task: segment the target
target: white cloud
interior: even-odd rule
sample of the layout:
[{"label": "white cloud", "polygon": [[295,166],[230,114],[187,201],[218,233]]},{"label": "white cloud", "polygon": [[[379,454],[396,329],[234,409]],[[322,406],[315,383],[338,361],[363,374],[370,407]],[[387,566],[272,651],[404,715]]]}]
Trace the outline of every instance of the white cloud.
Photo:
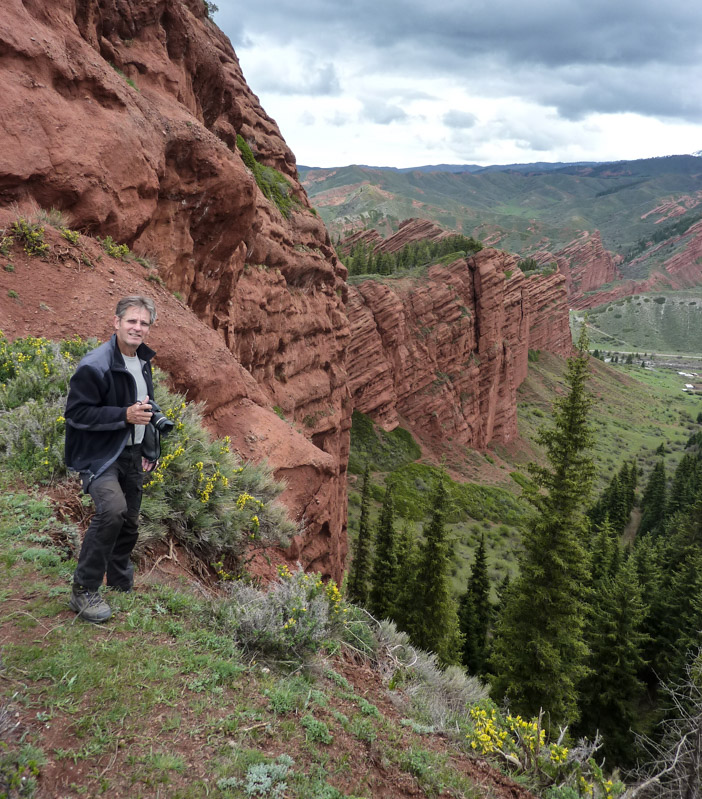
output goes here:
[{"label": "white cloud", "polygon": [[280,128],[301,163],[332,166],[351,162],[398,166],[443,162],[502,163],[536,160],[613,160],[699,150],[702,144],[702,7],[685,0],[617,0],[497,0],[465,4],[465,0],[386,0],[381,4],[367,0],[260,0],[254,7],[220,0],[216,21],[232,38],[247,81]]}]

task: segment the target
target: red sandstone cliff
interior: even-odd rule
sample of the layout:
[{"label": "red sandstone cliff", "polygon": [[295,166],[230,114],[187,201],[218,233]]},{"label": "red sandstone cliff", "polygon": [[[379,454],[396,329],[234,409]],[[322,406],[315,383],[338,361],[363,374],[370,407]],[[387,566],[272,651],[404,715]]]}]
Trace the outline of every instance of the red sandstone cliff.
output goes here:
[{"label": "red sandstone cliff", "polygon": [[437,241],[452,234],[429,220],[416,218],[410,218],[401,222],[397,232],[383,240],[377,245],[376,249],[383,252],[393,253],[397,252],[408,244],[415,241]]},{"label": "red sandstone cliff", "polygon": [[[290,485],[284,498],[306,529],[292,551],[305,565],[340,578],[345,555],[345,469],[350,411],[344,365],[348,326],[344,309],[345,269],[337,260],[323,224],[312,212],[297,179],[295,160],[275,125],[246,85],[228,39],[205,17],[203,0],[103,0],[5,0],[0,21],[0,74],[3,83],[0,129],[0,225],[37,206],[63,210],[74,229],[113,238],[159,264],[159,274],[171,291],[178,291],[191,311],[177,303],[155,338],[164,365],[191,398],[205,400],[210,424],[221,435],[228,433],[245,456],[265,458]],[[138,264],[111,285],[103,269],[71,275],[60,260],[51,259],[24,279],[42,279],[52,288],[52,319],[30,307],[3,303],[2,329],[14,334],[102,334],[116,297],[115,287],[150,291]],[[236,148],[236,133],[244,136],[259,160],[285,174],[297,203],[288,220],[262,195]],[[280,405],[291,424],[284,424],[269,408]],[[202,357],[197,342],[216,354]],[[163,306],[177,302],[161,295]]]},{"label": "red sandstone cliff", "polygon": [[[151,335],[160,365],[170,373],[176,387],[205,402],[208,423],[218,435],[229,434],[244,458],[267,459],[288,485],[283,499],[305,527],[288,554],[308,567],[340,579],[346,554],[346,468],[352,393],[359,407],[392,427],[401,413],[416,431],[436,443],[450,439],[479,448],[516,434],[515,390],[525,373],[529,346],[567,353],[570,345],[563,276],[524,278],[512,256],[490,250],[447,267],[433,267],[425,284],[365,282],[347,298],[346,273],[298,181],[294,156],[247,86],[229,42],[205,16],[202,0],[53,0],[6,0],[0,20],[0,75],[3,85],[0,125],[0,228],[40,207],[62,210],[70,227],[93,236],[110,236],[156,264],[165,288],[149,280],[157,275],[135,262],[110,259],[90,236],[71,246],[53,229],[46,229],[50,253],[42,260],[13,252],[15,272],[0,270],[0,326],[7,335],[106,336],[117,297],[133,292],[155,294],[161,316]],[[286,175],[295,204],[288,218],[263,196],[237,150],[236,135],[241,133],[259,160]],[[396,234],[398,247],[418,234],[440,235],[408,223]],[[285,421],[270,409],[281,408]]]},{"label": "red sandstone cliff", "polygon": [[567,356],[572,350],[564,275],[525,277],[517,268],[518,257],[495,250],[485,250],[447,266],[431,266],[426,280],[368,280],[350,290],[348,307],[351,330],[347,364],[354,407],[368,414],[387,429],[397,426],[400,417],[422,441],[433,445],[452,442],[480,449],[492,441],[507,442],[516,435],[516,389],[526,375],[528,349],[545,349]]},{"label": "red sandstone cliff", "polygon": [[533,256],[538,263],[545,264],[556,261],[559,270],[566,278],[570,307],[581,307],[581,303],[585,302],[584,308],[590,303],[582,299],[583,295],[622,277],[616,267],[614,256],[604,248],[599,231],[592,233],[585,232],[563,249],[553,254],[546,251],[538,252]]}]

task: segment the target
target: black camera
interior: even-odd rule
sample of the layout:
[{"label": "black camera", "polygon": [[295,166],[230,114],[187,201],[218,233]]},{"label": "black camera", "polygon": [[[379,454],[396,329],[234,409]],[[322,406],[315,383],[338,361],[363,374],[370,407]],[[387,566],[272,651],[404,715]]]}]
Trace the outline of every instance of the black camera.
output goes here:
[{"label": "black camera", "polygon": [[154,400],[150,400],[152,412],[151,424],[156,428],[162,436],[168,435],[173,429],[175,425],[173,421],[169,419],[166,415],[162,413],[160,407],[156,404]]}]

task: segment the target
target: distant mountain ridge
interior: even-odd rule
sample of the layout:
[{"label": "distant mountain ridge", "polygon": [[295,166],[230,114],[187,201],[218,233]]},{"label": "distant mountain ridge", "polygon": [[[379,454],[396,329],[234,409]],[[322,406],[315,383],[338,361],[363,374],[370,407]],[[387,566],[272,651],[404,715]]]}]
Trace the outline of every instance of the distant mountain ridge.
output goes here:
[{"label": "distant mountain ridge", "polygon": [[[455,174],[468,173],[474,174],[488,172],[506,172],[513,171],[530,173],[545,172],[551,172],[570,167],[599,166],[610,162],[541,162],[483,166],[474,164],[446,164],[426,165],[410,167],[373,166],[364,164],[350,165],[366,169],[404,173],[419,172],[425,173],[444,172]],[[306,172],[328,169],[343,169],[347,167],[318,167],[298,165],[298,170],[303,179]]]},{"label": "distant mountain ridge", "polygon": [[[300,176],[310,199],[335,237],[345,237],[359,230],[375,229],[383,239],[395,233],[404,220],[412,218],[427,219],[446,230],[474,237],[485,244],[543,262],[558,261],[561,271],[577,266],[576,294],[570,299],[578,307],[589,307],[627,294],[667,288],[677,290],[702,284],[702,157],[695,155],[674,155],[628,161],[511,165],[485,167],[441,165],[405,171],[354,165],[335,169],[300,169]],[[590,266],[598,271],[598,280],[589,275]]]}]

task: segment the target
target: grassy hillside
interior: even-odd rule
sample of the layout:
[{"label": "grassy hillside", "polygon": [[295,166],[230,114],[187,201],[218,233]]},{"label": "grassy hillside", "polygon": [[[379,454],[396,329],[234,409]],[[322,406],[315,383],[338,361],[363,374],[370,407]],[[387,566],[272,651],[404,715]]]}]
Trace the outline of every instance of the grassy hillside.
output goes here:
[{"label": "grassy hillside", "polygon": [[[452,468],[449,489],[451,505],[448,521],[455,543],[455,558],[452,574],[456,595],[465,591],[479,538],[484,535],[488,551],[488,568],[494,591],[505,577],[515,575],[523,526],[532,510],[522,498],[522,485],[528,480],[527,461],[541,459],[542,453],[533,442],[538,429],[549,424],[552,402],[563,392],[565,360],[547,353],[535,354],[529,365],[529,375],[518,391],[519,439],[507,446],[497,445],[483,456],[468,452],[474,474],[473,482],[466,482]],[[627,459],[636,458],[643,472],[639,485],[644,485],[660,445],[665,443],[669,473],[673,473],[690,435],[701,428],[696,419],[702,408],[702,401],[681,391],[686,379],[667,369],[645,370],[638,366],[612,365],[591,358],[590,389],[595,397],[591,415],[597,441],[593,451],[597,472],[594,499]],[[417,458],[409,432],[398,429],[389,435],[373,427],[368,417],[355,413],[351,445],[351,466],[358,473],[368,459],[373,473],[374,523],[387,481],[393,481],[399,529],[406,525],[420,538],[423,525],[428,519],[430,497],[439,473],[437,453],[425,453],[425,459]],[[360,478],[350,475],[349,518],[350,543],[353,550],[360,509]]]},{"label": "grassy hillside", "polygon": [[[702,340],[702,293],[692,290],[685,292],[661,292],[649,295],[635,295],[590,309],[587,313],[588,331],[592,346],[601,349],[643,353],[676,353],[700,355],[699,344]],[[573,327],[577,330],[585,317],[581,311],[573,314]]]},{"label": "grassy hillside", "polygon": [[[195,406],[158,391],[176,426],[144,503],[145,535],[133,593],[107,592],[115,616],[104,625],[85,624],[67,609],[80,535],[91,513],[77,481],[62,473],[58,450],[64,419],[58,413],[67,376],[87,344],[29,339],[8,342],[0,337],[0,445],[0,795],[8,799],[95,796],[179,799],[269,797],[273,799],[367,799],[417,796],[462,799],[528,799],[555,786],[558,796],[570,796],[577,785],[595,799],[619,794],[580,746],[567,757],[562,741],[544,739],[537,753],[530,741],[538,720],[513,719],[488,701],[486,686],[457,667],[439,670],[435,656],[419,651],[389,622],[379,622],[345,600],[334,582],[280,566],[278,579],[264,590],[245,569],[251,548],[285,541],[291,524],[271,501],[279,489],[259,466],[239,465],[227,442],[209,441]],[[425,509],[422,485],[436,478],[437,469],[413,462],[418,453],[408,434],[394,434],[368,449],[375,462],[394,469],[407,518],[421,519]],[[520,520],[519,502],[505,489],[453,485],[453,519]],[[484,758],[514,769],[521,785],[488,765]]]},{"label": "grassy hillside", "polygon": [[[693,206],[702,196],[702,159],[688,155],[589,167],[565,167],[559,170],[527,172],[488,170],[476,173],[424,172],[403,172],[354,166],[328,170],[310,170],[303,174],[303,181],[312,201],[332,232],[350,225],[356,228],[371,225],[383,230],[410,216],[429,218],[444,226],[522,254],[540,248],[559,249],[574,239],[579,231],[600,229],[606,248],[625,256],[639,241],[655,234],[663,214],[646,214],[665,202],[680,198],[693,198],[686,206]],[[676,222],[694,215],[694,208],[689,208]]]}]

